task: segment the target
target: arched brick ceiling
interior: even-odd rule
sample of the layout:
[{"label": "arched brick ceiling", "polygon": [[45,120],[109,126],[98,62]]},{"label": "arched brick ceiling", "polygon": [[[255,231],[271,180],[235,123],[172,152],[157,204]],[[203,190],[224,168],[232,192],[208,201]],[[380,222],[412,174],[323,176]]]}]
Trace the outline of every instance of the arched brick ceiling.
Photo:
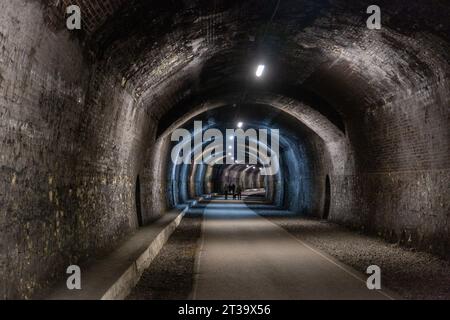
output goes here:
[{"label": "arched brick ceiling", "polygon": [[65,16],[66,8],[71,5],[78,5],[83,13],[82,16],[83,29],[89,37],[91,35],[108,20],[108,18],[112,17],[118,10],[123,5],[130,2],[129,0],[42,0],[47,7],[54,25],[55,26],[58,24],[61,29],[64,24],[60,17]]},{"label": "arched brick ceiling", "polygon": [[[365,28],[366,10],[371,1],[362,0],[281,0],[278,10],[276,0],[152,1],[134,0],[126,3],[122,0],[95,1],[77,0],[82,9],[87,35],[86,47],[104,67],[114,70],[118,80],[145,106],[150,106],[151,111],[157,119],[188,98],[212,93],[239,92],[245,97],[246,90],[264,90],[286,95],[297,99],[304,98],[306,91],[324,102],[333,103],[333,110],[327,108],[320,110],[320,104],[312,105],[329,118],[337,111],[345,118],[346,113],[355,111],[355,106],[368,108],[382,105],[415,88],[428,85],[423,79],[440,79],[448,76],[450,57],[449,22],[450,8],[443,0],[433,0],[433,6],[426,0],[420,0],[413,3],[398,0],[377,2],[382,9],[383,27],[382,31],[372,31]],[[261,59],[268,64],[268,81],[257,84],[248,80],[253,68]],[[47,1],[60,8],[67,4],[69,0]],[[419,18],[414,12],[424,12]]]},{"label": "arched brick ceiling", "polygon": [[[169,1],[147,0],[41,0],[46,7],[54,14],[60,15],[65,13],[65,8],[71,5],[79,5],[83,12],[83,21],[86,33],[92,35],[109,20],[113,20],[127,14],[135,13],[144,6],[144,8],[150,8],[152,12],[158,12],[169,4],[172,8],[179,8],[178,12],[189,11],[197,14],[197,23],[208,19],[209,23],[207,27],[210,31],[211,40],[217,37],[214,31],[218,23],[223,22],[225,10],[238,6],[238,14],[235,18],[236,22],[245,17],[250,17],[252,12],[258,13],[262,11],[269,13],[275,6],[277,0],[251,1],[222,0],[198,1]],[[382,7],[384,12],[389,14],[389,25],[413,32],[420,31],[426,26],[442,36],[448,36],[449,24],[446,20],[448,9],[445,0],[413,1],[406,5],[404,1],[398,0],[391,1],[381,0],[376,3]],[[304,27],[308,20],[299,21],[301,17],[313,19],[316,13],[324,8],[335,6],[347,9],[356,8],[361,4],[361,13],[370,1],[359,1],[355,0],[339,1],[327,0],[311,1],[308,5],[307,1],[296,1],[296,5],[292,5],[292,1],[282,0],[278,12],[292,17],[298,22],[297,27]],[[410,19],[395,19],[399,17],[414,18],[412,24]],[[416,16],[415,12],[421,12],[421,16]]]},{"label": "arched brick ceiling", "polygon": [[[276,4],[274,0],[254,1],[136,1],[125,6],[89,38],[89,47],[104,64],[115,70],[120,81],[127,86],[144,105],[151,105],[155,114],[165,113],[188,96],[201,95],[207,92],[242,91],[249,83],[248,79],[252,67],[260,60],[267,61],[269,81],[255,89],[285,94],[287,90],[294,94],[306,89],[325,100],[339,101],[345,106],[333,106],[345,116],[345,108],[356,105],[369,106],[382,105],[401,92],[420,85],[429,75],[432,65],[445,76],[448,71],[449,54],[444,50],[449,47],[448,39],[442,38],[450,29],[450,8],[443,1],[435,0],[436,5],[428,6],[424,0],[408,3],[401,1],[381,1],[384,28],[380,31],[372,31],[365,28],[366,10],[371,1],[331,1],[283,0],[269,25]],[[432,19],[426,21],[416,15],[418,7]],[[342,96],[337,100],[335,90]],[[417,31],[415,26],[420,23],[421,28]],[[411,72],[413,66],[420,66]]]}]

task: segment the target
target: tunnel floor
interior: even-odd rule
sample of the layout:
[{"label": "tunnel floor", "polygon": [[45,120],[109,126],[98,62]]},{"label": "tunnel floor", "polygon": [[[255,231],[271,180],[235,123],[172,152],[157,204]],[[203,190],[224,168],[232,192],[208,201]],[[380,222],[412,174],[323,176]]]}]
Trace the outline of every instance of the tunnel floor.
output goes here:
[{"label": "tunnel floor", "polygon": [[[172,237],[146,272],[128,299],[205,299],[209,300],[236,299],[289,299],[293,300],[308,299],[397,299],[401,296],[384,286],[382,291],[369,291],[366,286],[367,277],[356,265],[336,254],[330,247],[338,251],[342,243],[336,242],[336,246],[323,246],[324,242],[333,243],[333,239],[326,236],[323,231],[317,229],[313,231],[316,237],[322,238],[322,242],[304,242],[299,235],[308,236],[308,229],[299,228],[299,221],[315,228],[319,225],[333,226],[333,224],[289,216],[288,212],[266,204],[255,196],[241,201],[226,200],[219,198],[201,203],[191,209]],[[360,248],[347,254],[360,255],[362,250],[371,251],[378,248],[385,250],[386,244],[378,240],[368,244],[366,237],[340,228],[339,236]],[[417,270],[416,274],[409,273],[410,279],[404,279],[403,289],[407,291],[407,284],[419,280],[421,271]],[[407,270],[396,270],[396,276],[407,275]],[[442,274],[434,269],[434,275],[442,281]],[[342,233],[351,234],[354,238],[342,237]],[[402,288],[397,280],[396,289]],[[407,254],[406,249],[398,248],[403,251],[403,255]],[[332,236],[334,230],[328,230]],[[428,261],[428,267],[433,264]],[[443,270],[449,266],[442,266]],[[423,272],[430,272],[422,268]]]},{"label": "tunnel floor", "polygon": [[[262,197],[252,196],[240,201],[226,200],[219,198],[201,203],[190,209],[178,228],[150,266],[144,273],[140,281],[128,298],[132,300],[193,299],[382,299],[396,298],[417,299],[448,299],[450,295],[450,277],[447,272],[450,264],[432,255],[385,242],[379,238],[360,234],[333,223],[301,217],[264,203]],[[366,290],[364,270],[371,264],[378,264],[382,270],[382,288],[391,290],[380,292]]]},{"label": "tunnel floor", "polygon": [[382,288],[388,288],[395,292],[404,299],[423,300],[435,299],[450,300],[450,275],[448,271],[450,263],[445,260],[428,253],[415,250],[414,248],[405,246],[395,242],[390,243],[377,236],[364,234],[331,222],[297,216],[281,214],[260,210],[258,213],[283,228],[298,239],[348,265],[362,273],[366,270],[367,266],[374,264],[378,265],[382,271]]},{"label": "tunnel floor", "polygon": [[389,295],[381,291],[368,291],[364,278],[349,268],[327,257],[293,237],[286,231],[260,216],[251,209],[252,205],[235,202],[231,203],[221,200],[213,200],[205,207],[201,247],[196,263],[196,276],[192,298],[201,300],[216,299],[224,300],[233,299],[251,300],[276,299],[389,299]]}]

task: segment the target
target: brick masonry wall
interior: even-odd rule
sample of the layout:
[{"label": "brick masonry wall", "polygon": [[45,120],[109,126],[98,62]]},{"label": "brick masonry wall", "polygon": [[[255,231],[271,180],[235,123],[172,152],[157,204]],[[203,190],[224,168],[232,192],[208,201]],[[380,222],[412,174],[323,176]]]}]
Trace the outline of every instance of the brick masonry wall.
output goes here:
[{"label": "brick masonry wall", "polygon": [[172,182],[169,178],[168,171],[170,160],[170,137],[160,137],[147,151],[147,156],[143,168],[142,180],[143,196],[143,212],[145,216],[144,221],[149,222],[158,218],[170,207],[169,199],[167,199],[169,192],[168,188]]},{"label": "brick masonry wall", "polygon": [[401,97],[382,107],[365,112],[361,119],[356,118],[349,122],[349,134],[357,155],[357,169],[354,174],[333,176],[334,219],[354,227],[363,228],[388,240],[435,253],[448,258],[450,245],[450,205],[448,200],[450,196],[449,176],[450,156],[449,108],[450,104],[449,83],[447,79],[442,82]]},{"label": "brick masonry wall", "polygon": [[45,285],[46,280],[53,277],[71,257],[70,246],[78,236],[72,227],[76,222],[74,211],[78,204],[74,172],[76,156],[79,147],[74,138],[78,135],[88,77],[87,68],[83,60],[81,50],[77,44],[69,39],[68,34],[47,33],[40,6],[35,2],[17,0],[13,2],[3,1],[0,5],[0,92],[0,195],[0,298],[29,298],[36,288]]},{"label": "brick masonry wall", "polygon": [[44,19],[43,8],[37,1],[18,1],[0,3],[0,139],[1,143],[0,178],[0,298],[29,298],[51,285],[55,280],[64,277],[67,265],[80,263],[93,256],[108,252],[137,227],[136,207],[134,194],[136,178],[143,164],[143,151],[148,148],[151,138],[147,136],[152,130],[149,114],[136,101],[131,90],[118,79],[112,67],[107,62],[90,65],[84,60],[82,48],[67,32],[49,30]]}]

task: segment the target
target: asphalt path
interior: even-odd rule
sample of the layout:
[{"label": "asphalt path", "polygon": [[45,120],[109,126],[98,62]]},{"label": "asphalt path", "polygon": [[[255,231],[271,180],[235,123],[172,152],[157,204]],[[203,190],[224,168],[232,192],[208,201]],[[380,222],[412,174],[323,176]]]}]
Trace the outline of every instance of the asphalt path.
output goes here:
[{"label": "asphalt path", "polygon": [[239,201],[212,200],[208,203],[204,212],[201,243],[196,260],[196,271],[192,299],[209,300],[235,299],[242,300],[292,299],[296,300],[313,299],[361,299],[365,300],[394,299],[389,293],[379,290],[369,290],[366,285],[367,275],[362,274],[330,257],[311,246],[295,238],[285,230],[259,215],[246,203]]}]

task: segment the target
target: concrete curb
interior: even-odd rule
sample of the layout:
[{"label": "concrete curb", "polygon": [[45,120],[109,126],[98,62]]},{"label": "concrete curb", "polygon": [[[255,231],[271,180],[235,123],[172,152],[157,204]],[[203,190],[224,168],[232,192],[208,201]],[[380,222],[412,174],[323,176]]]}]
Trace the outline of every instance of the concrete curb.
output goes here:
[{"label": "concrete curb", "polygon": [[201,198],[187,205],[185,209],[168,225],[163,229],[147,248],[117,280],[102,296],[100,300],[122,300],[126,298],[139,281],[145,269],[147,269],[159,252],[169,239],[172,234],[176,229],[189,209],[198,204],[203,199]]}]

